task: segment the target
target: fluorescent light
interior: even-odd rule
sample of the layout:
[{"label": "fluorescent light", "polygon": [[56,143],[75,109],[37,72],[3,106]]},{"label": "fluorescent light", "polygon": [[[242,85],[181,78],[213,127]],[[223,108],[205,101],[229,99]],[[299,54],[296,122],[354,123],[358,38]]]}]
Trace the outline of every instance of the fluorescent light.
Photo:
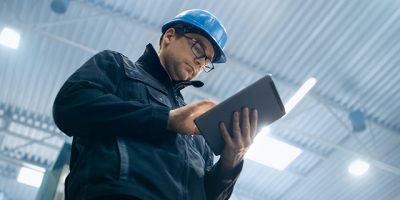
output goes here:
[{"label": "fluorescent light", "polygon": [[300,101],[313,87],[316,83],[317,82],[316,78],[312,77],[308,79],[300,88],[285,105],[286,114],[287,113],[289,113]]},{"label": "fluorescent light", "polygon": [[349,165],[348,170],[351,174],[356,176],[360,176],[366,173],[369,169],[370,165],[366,162],[362,160],[356,160]]},{"label": "fluorescent light", "polygon": [[40,170],[36,169],[26,168],[28,167],[22,167],[17,178],[17,181],[24,184],[32,186],[37,188],[41,185],[44,174],[44,172]]},{"label": "fluorescent light", "polygon": [[6,27],[5,27],[0,34],[0,44],[1,44],[7,47],[15,49],[18,48],[20,39],[20,34],[16,31],[10,28]]},{"label": "fluorescent light", "polygon": [[268,136],[264,133],[259,133],[255,139],[254,142],[247,153],[246,152],[245,158],[249,159],[272,168],[282,171],[291,163],[301,154],[302,150],[298,148]]}]

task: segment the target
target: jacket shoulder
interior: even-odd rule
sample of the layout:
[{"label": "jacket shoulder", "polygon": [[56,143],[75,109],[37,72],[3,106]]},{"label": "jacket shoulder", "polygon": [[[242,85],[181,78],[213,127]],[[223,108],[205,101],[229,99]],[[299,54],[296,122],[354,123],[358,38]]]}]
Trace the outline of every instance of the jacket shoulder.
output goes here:
[{"label": "jacket shoulder", "polygon": [[101,51],[100,50],[97,54],[96,52],[96,55],[123,55],[122,53],[112,50],[106,49]]}]

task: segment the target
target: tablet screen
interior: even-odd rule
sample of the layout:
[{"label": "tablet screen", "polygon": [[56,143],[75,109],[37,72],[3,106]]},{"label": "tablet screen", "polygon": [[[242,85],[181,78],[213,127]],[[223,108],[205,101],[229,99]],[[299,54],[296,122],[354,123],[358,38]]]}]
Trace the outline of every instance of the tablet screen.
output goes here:
[{"label": "tablet screen", "polygon": [[205,113],[195,119],[195,123],[198,128],[215,155],[221,155],[225,142],[219,128],[219,123],[224,122],[229,132],[232,133],[232,118],[233,112],[237,111],[240,112],[242,107],[247,106],[250,110],[256,108],[258,112],[258,121],[257,130],[259,131],[264,127],[270,124],[285,115],[285,110],[280,97],[272,80],[271,75],[266,75],[252,84],[232,96]]}]

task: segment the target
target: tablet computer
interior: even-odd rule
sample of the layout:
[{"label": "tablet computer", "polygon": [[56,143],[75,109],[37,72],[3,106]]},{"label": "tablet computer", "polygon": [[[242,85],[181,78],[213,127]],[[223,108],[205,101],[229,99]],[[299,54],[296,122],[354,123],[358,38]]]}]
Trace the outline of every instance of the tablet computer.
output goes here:
[{"label": "tablet computer", "polygon": [[241,112],[241,108],[247,106],[249,109],[256,108],[258,112],[258,118],[257,131],[261,131],[262,128],[270,124],[285,115],[285,110],[282,102],[277,90],[271,77],[271,75],[266,75],[252,84],[238,92],[229,98],[217,105],[194,120],[197,127],[216,156],[217,155],[221,155],[225,142],[219,128],[219,123],[224,122],[230,134],[232,134],[232,116],[235,111]]}]

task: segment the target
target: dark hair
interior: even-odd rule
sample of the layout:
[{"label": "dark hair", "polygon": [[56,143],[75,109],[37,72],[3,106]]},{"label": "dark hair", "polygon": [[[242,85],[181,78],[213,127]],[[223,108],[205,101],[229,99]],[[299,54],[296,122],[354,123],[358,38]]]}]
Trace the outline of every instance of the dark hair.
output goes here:
[{"label": "dark hair", "polygon": [[[178,37],[180,37],[182,35],[186,33],[191,33],[189,32],[185,32],[185,29],[188,29],[191,25],[184,23],[178,23],[173,26],[168,28],[168,29],[166,29],[167,31],[170,28],[174,28],[177,33],[178,31]],[[159,40],[159,44],[161,48],[162,39],[165,33],[166,32],[163,32]]]}]

